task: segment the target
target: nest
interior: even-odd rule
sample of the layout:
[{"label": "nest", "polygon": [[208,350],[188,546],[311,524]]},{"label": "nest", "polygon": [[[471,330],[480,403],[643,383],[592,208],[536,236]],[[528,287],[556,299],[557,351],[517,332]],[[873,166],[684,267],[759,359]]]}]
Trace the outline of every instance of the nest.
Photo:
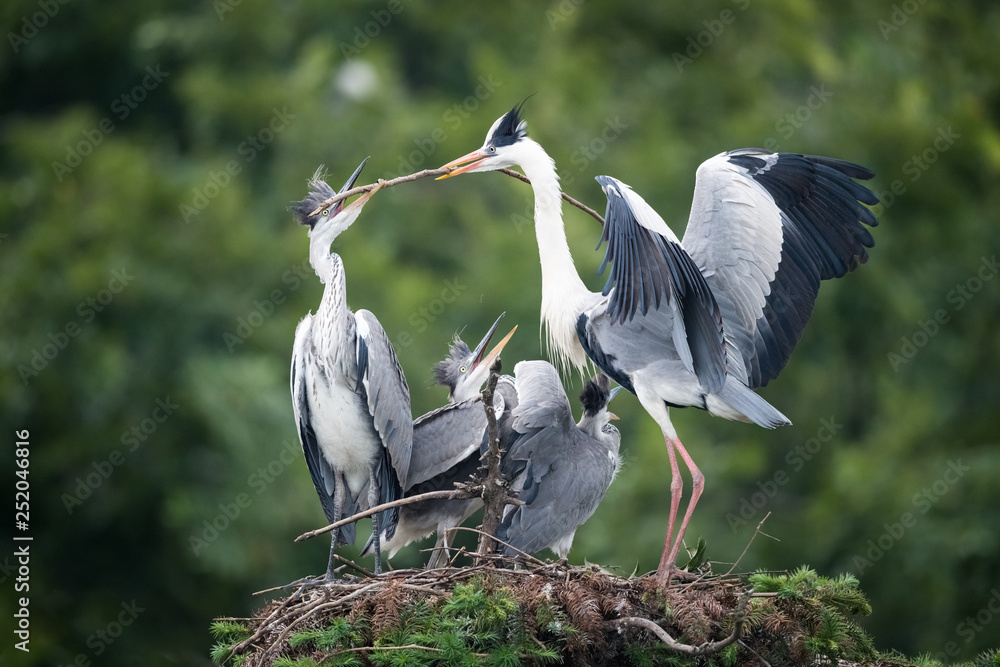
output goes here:
[{"label": "nest", "polygon": [[[397,570],[372,578],[351,577],[331,583],[310,586],[267,605],[246,622],[250,635],[229,649],[234,662],[247,667],[273,664],[277,658],[313,660],[312,664],[354,653],[352,664],[370,664],[391,651],[425,652],[429,662],[448,663],[441,654],[449,651],[430,642],[413,642],[422,627],[432,633],[460,626],[465,617],[472,635],[484,642],[494,638],[522,664],[550,662],[585,665],[612,663],[631,650],[656,646],[691,655],[716,654],[740,638],[750,589],[736,577],[711,577],[662,589],[652,576],[622,577],[593,566],[578,566],[521,559],[515,569],[496,567],[492,562],[466,567]],[[476,652],[477,645],[466,645],[464,654],[487,659],[493,651]]]}]

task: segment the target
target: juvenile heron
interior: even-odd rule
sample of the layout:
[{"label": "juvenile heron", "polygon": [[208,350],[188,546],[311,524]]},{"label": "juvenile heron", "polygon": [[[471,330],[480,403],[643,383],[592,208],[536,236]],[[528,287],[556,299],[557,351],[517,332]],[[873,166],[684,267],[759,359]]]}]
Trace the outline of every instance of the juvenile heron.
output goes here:
[{"label": "juvenile heron", "polygon": [[[457,336],[450,346],[448,356],[434,367],[435,382],[449,388],[449,403],[416,419],[413,424],[413,446],[408,477],[410,485],[405,491],[404,498],[432,491],[454,489],[455,482],[468,482],[481,465],[480,456],[488,436],[486,414],[480,398],[481,387],[489,377],[490,368],[516,330],[516,326],[487,354],[486,349],[504,315],[502,314],[473,351]],[[394,535],[390,538],[383,536],[382,548],[388,550],[391,559],[403,546],[437,532],[437,542],[426,567],[433,568],[446,566],[452,537],[451,529],[460,525],[483,505],[481,498],[464,499],[435,499],[419,501],[401,507]],[[513,399],[516,403],[512,378],[500,377],[494,397],[494,408],[498,421],[503,421]],[[373,543],[371,538],[362,553],[367,554]]]},{"label": "juvenile heron", "polygon": [[[345,207],[342,201],[311,216],[313,210],[335,193],[317,171],[310,181],[308,197],[289,206],[297,222],[309,228],[310,262],[325,287],[322,301],[315,315],[307,314],[296,328],[291,369],[291,391],[298,430],[306,462],[327,519],[332,523],[361,510],[400,498],[407,481],[413,433],[408,386],[386,333],[374,315],[365,309],[353,314],[346,304],[346,283],[342,259],[330,250],[333,240],[356,220],[365,204],[379,188],[367,192]],[[372,517],[376,575],[381,572],[379,535],[383,532],[391,539],[397,520],[396,510],[379,512]],[[333,530],[326,580],[332,580],[336,545],[355,542],[355,523]],[[365,164],[364,160],[339,192],[352,188]]]},{"label": "juvenile heron", "polygon": [[[729,419],[749,421],[770,429],[790,421],[751,390],[771,381],[785,365],[811,313],[821,280],[843,276],[865,261],[874,239],[864,225],[875,226],[878,220],[863,204],[876,205],[877,196],[851,179],[871,179],[874,174],[864,167],[830,158],[744,149],[722,153],[704,162],[698,169],[690,216],[683,243],[639,196],[615,179],[599,177],[608,199],[608,214],[602,240],[608,242],[605,261],[614,265],[602,293],[590,292],[576,272],[564,232],[559,184],[553,160],[527,134],[517,106],[492,125],[483,147],[443,166],[454,170],[442,177],[519,165],[532,183],[535,199],[535,227],[542,273],[541,313],[549,349],[564,371],[572,367],[585,374],[589,359],[636,397],[662,430],[671,466],[671,508],[658,577],[662,584],[669,582],[688,522],[704,486],[704,477],[679,440],[669,418],[669,408],[694,406]],[[693,478],[692,496],[673,542],[674,525],[683,489],[676,454],[682,457]]]},{"label": "juvenile heron", "polygon": [[496,537],[511,546],[502,548],[510,556],[518,550],[528,553],[537,552],[547,547],[564,559],[570,550],[577,528],[593,515],[620,468],[619,448],[621,438],[619,430],[608,422],[618,417],[608,411],[608,404],[621,388],[609,389],[609,378],[602,373],[586,383],[580,396],[584,411],[579,423],[574,423],[571,408],[555,368],[546,361],[522,361],[514,368],[519,402],[513,413],[513,428],[516,434],[503,466],[516,478],[513,485],[524,505],[507,507]]}]

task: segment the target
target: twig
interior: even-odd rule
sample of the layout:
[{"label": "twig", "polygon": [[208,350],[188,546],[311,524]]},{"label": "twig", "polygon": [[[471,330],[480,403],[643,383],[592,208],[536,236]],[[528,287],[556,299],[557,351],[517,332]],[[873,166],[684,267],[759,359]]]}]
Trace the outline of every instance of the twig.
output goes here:
[{"label": "twig", "polygon": [[356,187],[337,194],[327,199],[314,209],[309,215],[312,216],[327,208],[335,203],[348,198],[352,196],[373,190],[381,182],[383,188],[389,188],[398,184],[412,181],[432,176],[441,176],[449,173],[452,169],[428,169],[417,172],[385,181],[381,179],[375,183],[365,185]]},{"label": "twig", "polygon": [[734,611],[734,627],[732,633],[727,637],[721,640],[713,642],[707,642],[694,646],[679,642],[675,639],[665,630],[650,619],[638,617],[627,617],[605,621],[604,628],[611,630],[619,630],[624,626],[640,627],[649,630],[671,649],[684,654],[695,656],[712,654],[717,652],[740,639],[745,618],[745,611],[753,589],[749,589],[740,599]]},{"label": "twig", "polygon": [[745,548],[738,559],[734,562],[732,566],[723,576],[727,576],[732,573],[749,549],[758,534],[762,534],[776,540],[778,539],[761,531],[761,527],[770,515],[770,510],[762,519],[759,523]]},{"label": "twig", "polygon": [[480,529],[463,526],[456,526],[454,530],[464,530],[477,533],[482,536],[491,537],[492,540],[515,551],[519,554],[537,563],[542,567],[547,567],[548,564],[533,556],[515,547],[504,541],[499,539]]},{"label": "twig", "polygon": [[[484,457],[485,475],[482,475],[482,494],[484,506],[484,514],[477,551],[478,556],[494,553],[496,549],[494,536],[500,524],[504,508],[509,497],[508,484],[501,470],[501,456],[497,418],[494,408],[494,395],[502,362],[498,356],[490,369],[490,375],[482,395],[488,428],[488,446]],[[477,558],[477,564],[482,563]],[[484,470],[481,466],[480,473]]]},{"label": "twig", "polygon": [[[560,192],[562,199],[593,217],[604,226],[605,220],[598,212],[575,199],[564,192]],[[509,168],[501,168],[498,171],[530,185],[530,180],[525,176]]]},{"label": "twig", "polygon": [[314,537],[371,515],[381,511],[429,499],[464,499],[476,496],[472,493],[463,489],[433,491],[384,503],[362,511],[319,529],[307,532],[297,537],[296,542]]},{"label": "twig", "polygon": [[334,553],[334,558],[345,565],[353,569],[366,577],[370,578],[375,577],[375,574],[371,571],[339,554]]},{"label": "twig", "polygon": [[[344,200],[352,196],[373,190],[382,182],[382,188],[389,188],[399,184],[434,176],[440,176],[450,173],[453,169],[442,169],[428,169],[385,181],[381,179],[375,183],[355,187],[333,196],[324,201],[310,213],[310,217],[340,201]],[[561,196],[565,201],[592,216],[603,225],[605,220],[599,213],[563,192],[560,192]],[[508,168],[503,168],[498,171],[530,185],[530,180],[525,176]]]}]

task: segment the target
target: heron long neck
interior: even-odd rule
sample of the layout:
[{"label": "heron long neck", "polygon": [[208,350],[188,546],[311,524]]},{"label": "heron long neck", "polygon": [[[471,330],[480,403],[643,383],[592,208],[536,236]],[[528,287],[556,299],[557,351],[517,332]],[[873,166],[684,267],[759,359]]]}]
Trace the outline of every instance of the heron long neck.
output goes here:
[{"label": "heron long neck", "polygon": [[[320,274],[321,281],[326,285],[320,306],[315,315],[313,327],[313,339],[321,358],[330,359],[338,357],[347,331],[349,311],[346,300],[346,279],[342,261],[338,255],[328,251],[323,259],[324,274]],[[315,262],[313,265],[319,275],[319,268]]]},{"label": "heron long neck", "polygon": [[534,217],[542,275],[542,297],[541,316],[545,327],[548,352],[556,357],[563,372],[573,368],[583,373],[589,361],[576,336],[576,322],[584,302],[590,293],[578,275],[568,246],[562,215],[561,194],[554,162],[539,144],[529,139],[526,144],[526,158],[519,164],[531,182],[535,198]]}]

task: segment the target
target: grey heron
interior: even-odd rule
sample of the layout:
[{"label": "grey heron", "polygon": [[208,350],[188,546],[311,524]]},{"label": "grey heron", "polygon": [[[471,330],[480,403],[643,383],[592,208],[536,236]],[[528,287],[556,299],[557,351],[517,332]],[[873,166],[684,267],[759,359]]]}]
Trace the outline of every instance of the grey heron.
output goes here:
[{"label": "grey heron", "polygon": [[[502,313],[473,351],[457,336],[450,346],[448,356],[434,366],[434,375],[437,383],[449,388],[449,403],[414,420],[413,425],[413,444],[408,478],[410,486],[404,490],[404,498],[432,491],[454,489],[455,482],[468,482],[481,466],[480,457],[487,435],[487,418],[479,396],[481,388],[488,378],[493,361],[497,358],[516,330],[516,326],[487,353],[488,345],[504,316]],[[460,525],[483,505],[481,498],[464,499],[434,499],[418,501],[401,507],[394,536],[383,538],[382,548],[388,550],[391,559],[402,547],[436,532],[437,540],[427,568],[443,567],[447,562],[451,539],[451,529]],[[501,377],[494,395],[494,408],[498,421],[503,420],[514,394],[511,378]],[[374,543],[370,538],[361,554],[365,555]]]},{"label": "grey heron", "polygon": [[[332,241],[358,218],[364,205],[380,187],[367,192],[346,207],[342,201],[311,216],[313,210],[335,193],[318,171],[309,182],[308,197],[289,206],[297,222],[309,228],[311,265],[325,287],[322,300],[316,314],[307,314],[296,328],[291,369],[291,390],[298,431],[308,468],[327,519],[332,523],[361,510],[400,498],[407,482],[413,430],[408,386],[390,341],[375,315],[364,309],[354,313],[347,307],[344,265],[340,257],[331,251]],[[372,515],[376,575],[381,572],[379,535],[383,530],[391,539],[397,519],[397,511],[389,510]],[[333,530],[326,580],[333,579],[335,548],[355,541],[355,523]],[[364,160],[340,191],[352,188],[364,165]]]},{"label": "grey heron", "polygon": [[586,383],[580,396],[584,411],[579,423],[574,423],[571,408],[555,368],[546,361],[522,361],[515,366],[515,381],[519,402],[512,415],[515,434],[503,466],[515,480],[513,486],[524,505],[506,507],[504,518],[496,533],[497,538],[508,544],[503,551],[512,556],[517,550],[532,554],[548,547],[561,558],[568,556],[577,528],[593,515],[620,468],[620,432],[608,421],[617,417],[608,411],[608,404],[622,387],[609,390],[610,380],[603,373]]},{"label": "grey heron", "polygon": [[[609,242],[604,260],[614,265],[602,293],[591,292],[577,274],[564,232],[558,178],[553,160],[527,133],[517,105],[494,122],[482,147],[443,166],[454,169],[444,177],[519,165],[531,182],[535,199],[534,218],[542,275],[541,313],[549,351],[565,370],[575,368],[583,375],[589,359],[636,397],[662,430],[671,466],[671,502],[665,546],[657,572],[661,584],[669,583],[688,522],[704,486],[704,477],[680,441],[670,420],[669,408],[693,406],[725,418],[752,422],[770,429],[790,421],[753,391],[778,375],[792,352],[812,311],[820,281],[843,276],[865,261],[874,241],[866,226],[876,226],[877,218],[862,204],[875,205],[878,197],[851,179],[868,180],[875,174],[860,165],[830,158],[748,149],[723,152],[698,167],[693,202],[683,242],[652,209],[628,187],[612,179],[599,179],[608,199],[608,217],[601,240]],[[676,457],[679,453],[692,475],[692,494],[675,539],[671,540],[683,488]]]}]

